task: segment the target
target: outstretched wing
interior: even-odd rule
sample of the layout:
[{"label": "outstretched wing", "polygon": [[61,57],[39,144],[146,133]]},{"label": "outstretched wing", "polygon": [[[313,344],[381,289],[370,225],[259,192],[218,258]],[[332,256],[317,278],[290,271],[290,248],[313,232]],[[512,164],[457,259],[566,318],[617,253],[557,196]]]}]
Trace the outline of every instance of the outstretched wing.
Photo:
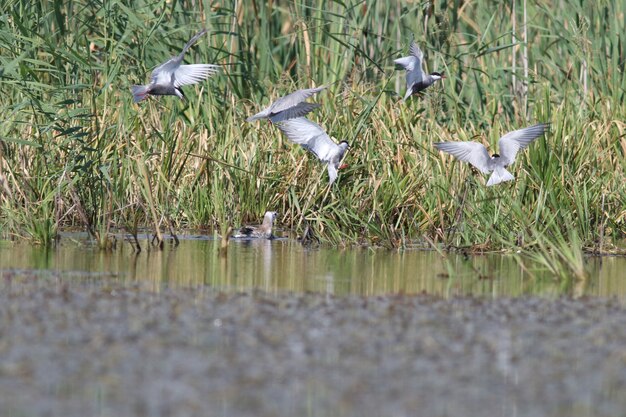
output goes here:
[{"label": "outstretched wing", "polygon": [[310,97],[327,88],[327,86],[322,86],[315,88],[298,90],[275,101],[270,107],[271,113],[276,114],[289,109],[301,103]]},{"label": "outstretched wing", "polygon": [[[315,104],[303,103],[306,99],[327,88],[327,86],[321,86],[316,88],[298,90],[286,96],[280,98],[273,103],[268,107],[262,110],[256,114],[247,118],[246,121],[251,122],[255,120],[269,117],[272,122],[280,122],[292,118],[301,117],[319,106]],[[284,111],[286,114],[279,114]]]},{"label": "outstretched wing", "polygon": [[[164,84],[172,82],[173,75],[179,70],[185,54],[190,47],[196,42],[198,38],[205,34],[208,30],[204,29],[190,39],[184,47],[181,53],[177,56],[170,59],[153,70],[151,74],[151,83]],[[184,85],[183,83],[178,85]],[[205,77],[201,79],[207,78]]]},{"label": "outstretched wing", "polygon": [[410,45],[409,51],[412,56],[416,57],[419,61],[420,63],[423,62],[423,53],[414,40],[413,40]]},{"label": "outstretched wing", "polygon": [[433,143],[436,148],[452,155],[461,161],[470,163],[472,165],[482,172],[487,173],[491,172],[490,165],[490,161],[491,159],[486,149],[482,144],[475,142],[438,142],[440,143]]},{"label": "outstretched wing", "polygon": [[204,29],[195,35],[187,42],[179,56],[182,59],[184,55],[187,51],[200,37],[206,33],[207,33],[207,29]]},{"label": "outstretched wing", "polygon": [[286,120],[276,125],[287,137],[292,142],[298,144],[315,154],[322,162],[329,162],[331,157],[337,152],[338,146],[328,135],[321,126],[303,117]]},{"label": "outstretched wing", "polygon": [[396,64],[403,67],[406,71],[407,95],[411,95],[407,92],[412,91],[413,85],[421,83],[424,79],[424,74],[422,66],[423,64],[423,53],[414,41],[412,41],[409,50],[411,56],[404,57],[394,60]]},{"label": "outstretched wing", "polygon": [[506,165],[511,165],[515,161],[516,155],[520,149],[524,149],[537,138],[545,133],[549,128],[549,124],[538,124],[536,125],[510,132],[501,137],[498,142],[500,156]]},{"label": "outstretched wing", "polygon": [[173,75],[175,71],[179,68],[182,61],[182,56],[172,58],[154,69],[151,74],[151,78],[150,82],[158,84],[168,84],[172,82]]},{"label": "outstretched wing", "polygon": [[174,73],[174,77],[173,81],[175,87],[179,87],[185,85],[195,84],[219,72],[219,66],[210,64],[191,64],[189,65],[182,65],[178,67]]},{"label": "outstretched wing", "polygon": [[276,123],[284,121],[295,118],[302,117],[320,106],[320,104],[315,103],[301,102],[295,106],[283,111],[273,115],[269,116],[270,122]]}]

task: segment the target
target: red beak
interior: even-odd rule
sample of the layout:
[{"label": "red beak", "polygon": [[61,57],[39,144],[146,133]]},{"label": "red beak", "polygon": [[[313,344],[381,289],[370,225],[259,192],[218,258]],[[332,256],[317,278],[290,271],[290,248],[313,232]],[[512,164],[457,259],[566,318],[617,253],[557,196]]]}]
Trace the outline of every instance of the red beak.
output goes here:
[{"label": "red beak", "polygon": [[340,169],[344,169],[348,167],[349,165],[344,163],[344,164],[341,165],[337,168]]}]

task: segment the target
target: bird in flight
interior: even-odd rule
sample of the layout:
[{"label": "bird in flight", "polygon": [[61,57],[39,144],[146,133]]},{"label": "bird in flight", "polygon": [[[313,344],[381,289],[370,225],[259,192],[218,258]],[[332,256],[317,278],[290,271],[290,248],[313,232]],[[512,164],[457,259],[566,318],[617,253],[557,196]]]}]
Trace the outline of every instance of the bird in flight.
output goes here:
[{"label": "bird in flight", "polygon": [[251,122],[260,119],[266,118],[275,123],[290,119],[304,116],[321,105],[318,104],[305,102],[306,99],[327,88],[327,86],[321,86],[316,88],[298,90],[288,95],[278,99],[265,109],[254,115],[247,118],[246,121]]},{"label": "bird in flight", "polygon": [[409,56],[396,59],[394,63],[406,70],[407,91],[403,99],[404,102],[411,96],[423,91],[437,81],[445,78],[444,74],[437,72],[433,72],[429,74],[426,74],[423,69],[423,53],[414,40],[411,43],[409,51],[410,55]]},{"label": "bird in flight", "polygon": [[499,139],[498,144],[500,153],[490,156],[485,146],[480,143],[474,142],[444,142],[434,143],[435,148],[452,155],[461,161],[469,163],[485,174],[493,172],[486,185],[491,186],[498,184],[502,182],[514,180],[514,176],[510,172],[506,170],[506,167],[514,163],[518,151],[525,148],[537,138],[544,134],[549,128],[549,123],[535,125],[507,133]]},{"label": "bird in flight", "polygon": [[316,155],[321,162],[326,163],[329,176],[329,184],[332,184],[336,179],[338,175],[338,170],[344,167],[341,162],[349,146],[347,141],[343,140],[337,144],[324,130],[321,126],[303,117],[299,117],[280,122],[276,125],[287,137],[292,142],[301,146]]},{"label": "bird in flight", "polygon": [[144,99],[149,95],[176,95],[181,99],[185,99],[184,94],[180,87],[197,83],[215,74],[219,71],[219,66],[211,64],[192,64],[182,65],[183,58],[188,49],[203,35],[208,31],[204,29],[193,37],[184,47],[181,53],[177,56],[172,58],[159,66],[152,71],[150,82],[148,85],[135,85],[131,86],[134,102],[138,102]]}]

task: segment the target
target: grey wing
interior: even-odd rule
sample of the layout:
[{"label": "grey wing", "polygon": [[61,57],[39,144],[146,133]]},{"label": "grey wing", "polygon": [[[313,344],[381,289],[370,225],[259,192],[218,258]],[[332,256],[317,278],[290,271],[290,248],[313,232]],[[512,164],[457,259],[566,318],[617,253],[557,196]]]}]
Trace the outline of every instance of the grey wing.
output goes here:
[{"label": "grey wing", "polygon": [[407,71],[406,75],[407,83],[407,88],[409,88],[410,89],[413,85],[421,83],[424,79],[424,74],[419,61],[411,71]]},{"label": "grey wing", "polygon": [[246,121],[247,122],[251,122],[259,119],[268,117],[270,114],[270,110],[267,108],[254,115],[247,118]]},{"label": "grey wing", "polygon": [[487,173],[491,172],[490,165],[491,159],[486,149],[482,144],[475,142],[440,142],[433,145],[438,149],[454,156],[461,161],[468,162],[482,172]]},{"label": "grey wing", "polygon": [[166,84],[172,81],[173,74],[178,70],[186,52],[197,40],[201,36],[207,32],[206,28],[191,38],[184,47],[181,53],[177,56],[173,57],[153,70],[151,74],[151,83]]},{"label": "grey wing", "polygon": [[549,129],[549,124],[538,124],[528,127],[510,132],[501,137],[498,142],[500,156],[507,165],[511,165],[515,160],[517,152],[521,149],[525,148],[537,138],[545,133]]},{"label": "grey wing", "polygon": [[219,66],[210,64],[191,64],[189,65],[181,65],[174,71],[174,85],[177,87],[184,85],[195,84],[215,74],[219,71]]},{"label": "grey wing", "polygon": [[278,113],[286,110],[304,101],[308,98],[327,88],[327,86],[322,86],[315,88],[298,90],[290,94],[279,99],[270,106],[271,113]]},{"label": "grey wing", "polygon": [[179,56],[182,59],[184,55],[187,51],[200,37],[206,33],[207,33],[207,29],[204,29],[195,35],[187,42]]},{"label": "grey wing", "polygon": [[422,82],[424,77],[423,73],[419,59],[413,56],[407,56],[409,57],[404,57],[394,60],[395,64],[402,66],[406,71],[407,97],[406,95],[405,100],[411,93],[412,87],[414,84]]},{"label": "grey wing", "polygon": [[421,62],[419,63],[423,62],[423,53],[416,43],[413,40],[410,45],[409,51],[411,55],[415,56]]},{"label": "grey wing", "polygon": [[270,116],[269,118],[271,122],[276,123],[295,118],[302,117],[320,106],[320,104],[312,103],[302,102],[293,107],[278,113]]},{"label": "grey wing", "polygon": [[416,58],[413,70],[411,71],[407,71],[407,86],[411,86],[415,84],[421,83],[424,79],[423,62],[423,53],[413,40],[410,47],[410,54]]},{"label": "grey wing", "polygon": [[182,61],[182,57],[178,56],[172,58],[154,69],[151,74],[151,83],[164,84],[168,84],[172,82],[172,78],[174,73],[178,68]]},{"label": "grey wing", "polygon": [[331,139],[321,126],[303,117],[290,119],[277,124],[277,126],[287,137],[292,142],[298,144],[315,154],[321,160],[327,162],[330,160],[330,156],[335,153],[338,145]]}]

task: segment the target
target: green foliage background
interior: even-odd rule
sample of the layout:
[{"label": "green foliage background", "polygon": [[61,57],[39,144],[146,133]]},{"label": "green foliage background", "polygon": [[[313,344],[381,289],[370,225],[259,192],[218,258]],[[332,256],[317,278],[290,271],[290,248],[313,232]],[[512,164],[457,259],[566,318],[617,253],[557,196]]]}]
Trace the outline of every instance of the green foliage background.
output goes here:
[{"label": "green foliage background", "polygon": [[[308,224],[324,242],[337,245],[372,243],[391,247],[438,244],[469,249],[542,251],[547,248],[609,250],[619,243],[625,232],[624,122],[626,9],[623,1],[402,1],[96,1],[92,0],[35,2],[7,0],[0,7],[0,231],[6,236],[24,236],[49,245],[60,227],[85,226],[103,243],[114,226],[133,232],[139,227],[211,228],[260,219],[266,209],[280,211],[282,226],[299,234]],[[330,89],[314,99],[323,106],[310,117],[325,127],[332,136],[349,140],[353,144],[337,183],[329,188],[325,170],[311,155],[287,142],[271,124],[246,123],[244,118],[291,90],[329,83]],[[502,133],[538,122],[552,122],[552,132],[521,154],[512,170],[518,181],[486,189],[484,176],[434,150],[432,142],[448,140],[478,140],[493,147]],[[204,26],[210,30],[187,54],[186,61],[222,64],[222,75],[186,89],[189,104],[167,96],[133,105],[129,85],[148,82],[151,69],[180,51],[185,42]],[[393,59],[405,55],[412,35],[425,51],[428,70],[445,71],[447,80],[405,104],[398,99],[404,92],[404,73],[394,70]]]}]

